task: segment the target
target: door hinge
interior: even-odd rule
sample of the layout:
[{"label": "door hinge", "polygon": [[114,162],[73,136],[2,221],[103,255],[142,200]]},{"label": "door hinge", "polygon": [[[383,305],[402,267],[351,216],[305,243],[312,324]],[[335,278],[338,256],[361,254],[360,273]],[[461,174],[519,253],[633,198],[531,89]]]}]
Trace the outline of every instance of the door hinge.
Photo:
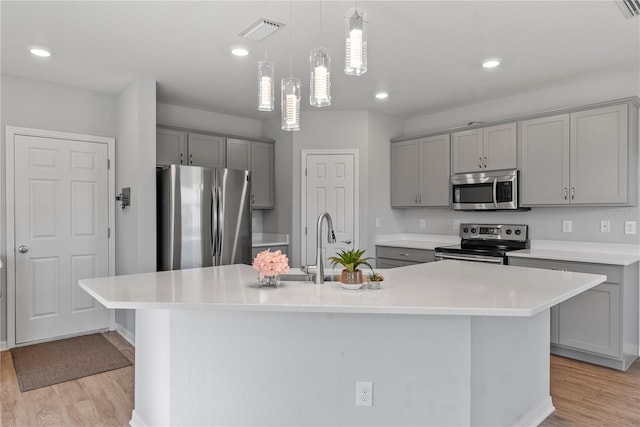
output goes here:
[{"label": "door hinge", "polygon": [[111,169],[111,159],[107,159],[107,169]]},{"label": "door hinge", "polygon": [[110,228],[108,228],[107,237],[110,238],[110,233],[111,235],[110,231]]},{"label": "door hinge", "polygon": [[307,234],[307,227],[306,226],[304,231],[306,236]]}]

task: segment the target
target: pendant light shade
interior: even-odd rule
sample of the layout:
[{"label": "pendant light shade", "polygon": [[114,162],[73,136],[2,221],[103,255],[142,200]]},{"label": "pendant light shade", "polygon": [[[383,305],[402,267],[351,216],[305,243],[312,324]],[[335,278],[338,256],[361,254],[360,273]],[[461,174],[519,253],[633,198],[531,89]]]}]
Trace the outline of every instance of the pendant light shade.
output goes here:
[{"label": "pendant light shade", "polygon": [[355,76],[362,76],[367,70],[367,36],[366,13],[362,10],[356,8],[352,8],[347,12],[347,16],[345,21],[346,25],[345,64],[344,74]]},{"label": "pendant light shade", "polygon": [[273,111],[275,102],[274,97],[274,71],[275,67],[273,62],[268,61],[259,61],[258,66],[258,83],[259,87],[258,94],[258,111]]},{"label": "pendant light shade", "polygon": [[299,78],[290,77],[282,79],[281,84],[281,129],[287,131],[296,131],[300,130],[300,114],[301,84]]},{"label": "pendant light shade", "polygon": [[330,89],[331,84],[330,80],[331,68],[330,64],[331,60],[329,51],[322,47],[314,48],[310,53],[310,105],[317,107],[331,106],[331,94]]}]

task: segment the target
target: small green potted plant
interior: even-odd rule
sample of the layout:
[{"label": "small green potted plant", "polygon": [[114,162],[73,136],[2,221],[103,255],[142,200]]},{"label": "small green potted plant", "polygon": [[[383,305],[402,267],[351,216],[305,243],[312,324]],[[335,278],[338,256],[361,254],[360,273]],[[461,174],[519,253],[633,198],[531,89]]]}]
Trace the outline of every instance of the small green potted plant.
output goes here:
[{"label": "small green potted plant", "polygon": [[377,272],[372,268],[371,267],[371,272],[367,274],[367,278],[368,286],[369,289],[379,289],[382,281],[384,281],[384,277],[381,273]]},{"label": "small green potted plant", "polygon": [[371,268],[370,264],[368,263],[369,257],[362,257],[366,250],[361,250],[351,249],[339,251],[336,256],[329,257],[334,267],[339,264],[344,267],[341,278],[341,283],[348,288],[360,288],[363,282],[362,277],[362,271],[358,267],[362,265],[365,265]]}]

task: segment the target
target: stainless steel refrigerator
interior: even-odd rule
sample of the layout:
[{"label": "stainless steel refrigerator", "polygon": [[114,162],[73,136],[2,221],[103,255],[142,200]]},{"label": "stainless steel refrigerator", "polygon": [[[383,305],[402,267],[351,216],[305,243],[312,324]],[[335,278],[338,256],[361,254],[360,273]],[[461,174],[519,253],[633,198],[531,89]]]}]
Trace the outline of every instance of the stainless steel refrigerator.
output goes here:
[{"label": "stainless steel refrigerator", "polygon": [[157,172],[158,210],[158,271],[232,264],[252,264],[252,247],[250,188],[250,171],[227,169],[215,169],[192,166],[173,165]]}]

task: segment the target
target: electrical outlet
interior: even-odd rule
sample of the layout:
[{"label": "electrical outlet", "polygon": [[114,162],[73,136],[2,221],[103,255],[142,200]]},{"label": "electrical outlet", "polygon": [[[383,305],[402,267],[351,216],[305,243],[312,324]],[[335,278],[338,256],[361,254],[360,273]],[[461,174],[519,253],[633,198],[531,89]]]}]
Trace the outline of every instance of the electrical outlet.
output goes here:
[{"label": "electrical outlet", "polygon": [[381,218],[376,218],[375,220],[375,224],[376,228],[380,228],[381,226]]},{"label": "electrical outlet", "polygon": [[454,230],[458,230],[460,227],[460,220],[458,219],[453,219],[453,228]]},{"label": "electrical outlet", "polygon": [[373,397],[372,395],[373,391],[373,382],[356,382],[356,406],[361,406],[372,407],[372,403]]},{"label": "electrical outlet", "polygon": [[610,221],[608,220],[601,220],[600,223],[600,232],[610,232]]},{"label": "electrical outlet", "polygon": [[625,220],[624,225],[625,234],[632,235],[636,234],[636,228],[637,224],[636,221],[626,221]]},{"label": "electrical outlet", "polygon": [[570,220],[563,220],[562,223],[562,232],[568,233],[572,232],[572,221]]},{"label": "electrical outlet", "polygon": [[426,223],[425,219],[420,219],[419,222],[419,228],[424,229],[426,227]]}]

